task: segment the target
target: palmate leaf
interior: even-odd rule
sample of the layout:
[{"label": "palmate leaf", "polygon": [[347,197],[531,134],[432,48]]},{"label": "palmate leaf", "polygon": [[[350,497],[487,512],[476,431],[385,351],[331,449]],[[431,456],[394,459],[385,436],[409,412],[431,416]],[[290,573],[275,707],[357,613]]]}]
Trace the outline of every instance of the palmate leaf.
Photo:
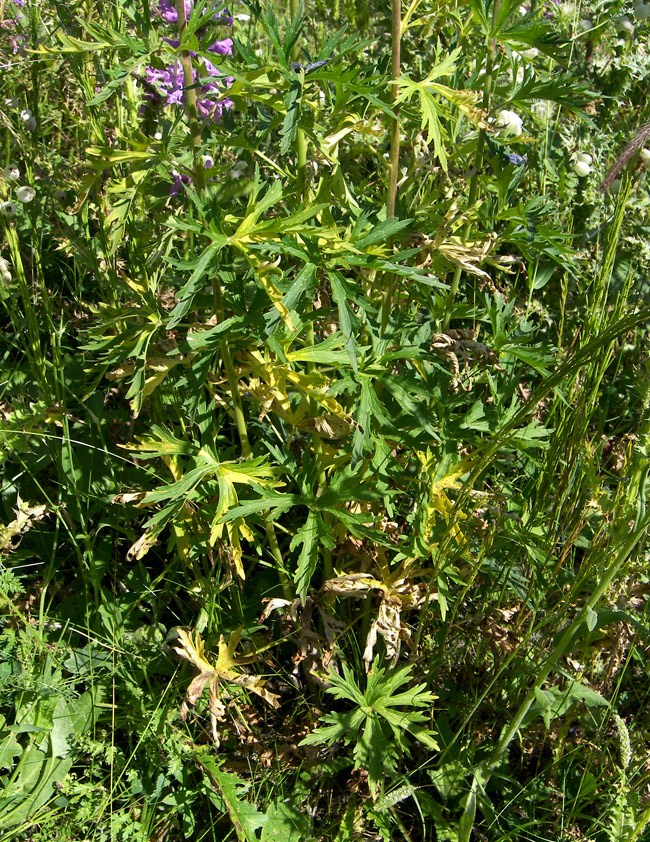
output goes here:
[{"label": "palmate leaf", "polygon": [[[351,701],[357,708],[351,712],[328,714],[321,719],[326,725],[315,729],[300,745],[331,744],[341,738],[347,744],[357,739],[354,751],[355,767],[367,769],[370,790],[375,796],[384,775],[395,776],[397,758],[395,746],[408,749],[404,734],[408,733],[432,751],[440,749],[431,732],[421,725],[427,718],[424,712],[436,697],[421,684],[397,694],[395,691],[410,681],[412,665],[385,673],[386,669],[379,667],[379,658],[376,657],[368,676],[365,692],[358,686],[353,672],[346,664],[342,664],[343,676],[331,671],[327,674],[331,686],[325,691],[340,699]],[[406,707],[405,711],[397,711],[395,707]],[[392,739],[387,735],[386,726],[390,729]]]},{"label": "palmate leaf", "polygon": [[479,127],[487,128],[484,113],[474,104],[480,99],[480,93],[468,90],[455,90],[434,80],[453,74],[456,69],[456,60],[461,52],[461,48],[457,48],[436,65],[432,69],[424,80],[417,82],[404,75],[396,83],[398,87],[397,104],[408,101],[418,94],[420,102],[421,126],[427,131],[429,138],[433,140],[435,154],[438,158],[443,169],[447,171],[447,156],[445,146],[446,132],[439,117],[446,115],[446,109],[436,98],[436,94],[456,106]]}]

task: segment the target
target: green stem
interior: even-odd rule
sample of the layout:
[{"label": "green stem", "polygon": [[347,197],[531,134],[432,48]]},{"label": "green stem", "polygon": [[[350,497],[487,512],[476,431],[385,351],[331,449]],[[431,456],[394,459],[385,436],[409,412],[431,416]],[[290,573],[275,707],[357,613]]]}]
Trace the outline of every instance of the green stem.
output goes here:
[{"label": "green stem", "polygon": [[[391,123],[391,142],[389,180],[386,208],[388,218],[394,217],[399,173],[400,141],[400,108],[396,101],[398,96],[398,88],[396,84],[400,77],[401,67],[401,36],[402,32],[401,11],[401,0],[391,0],[391,11],[392,15],[391,38],[392,59],[391,76],[392,87],[391,98],[394,117]],[[384,289],[381,311],[381,324],[382,334],[386,332],[393,299],[398,281],[397,276],[392,276]]]},{"label": "green stem", "polygon": [[[479,177],[483,162],[483,153],[485,142],[485,132],[480,129],[477,145],[476,156],[474,166],[475,171],[471,177],[468,200],[468,207],[470,210],[476,200],[479,183]],[[494,57],[496,45],[496,37],[488,38],[487,47],[486,73],[483,94],[482,106],[485,111],[489,108],[492,90],[493,79]],[[446,303],[442,327],[443,332],[449,328],[455,301],[458,292],[462,268],[458,265],[454,271]],[[500,10],[501,0],[495,0],[493,12],[493,29]],[[471,230],[472,222],[468,221],[463,228],[462,239],[466,240]]]},{"label": "green stem", "polygon": [[[185,99],[185,106],[189,124],[193,156],[194,170],[194,182],[199,193],[205,188],[204,168],[200,156],[202,126],[199,119],[191,56],[189,50],[183,49],[179,55],[183,70]],[[176,0],[176,8],[178,16],[178,25],[179,37],[182,43],[187,24],[184,0]]]},{"label": "green stem", "polygon": [[[298,201],[302,199],[307,182],[307,172],[306,168],[307,156],[307,141],[303,129],[298,126],[296,132],[295,150],[296,152],[296,189]],[[297,19],[300,12],[300,0],[290,0],[289,7],[289,14],[293,22]],[[292,62],[299,62],[300,56],[300,46],[298,38],[292,47],[291,54],[291,58]]]},{"label": "green stem", "polygon": [[[314,453],[317,458],[319,467],[317,496],[320,496],[325,490],[327,486],[327,479],[325,471],[324,462],[322,440],[319,434],[315,432],[312,435]],[[331,579],[333,575],[333,569],[331,549],[328,547],[322,547],[323,563],[323,569],[325,581]],[[310,321],[307,328],[306,341],[306,346],[314,346],[314,331],[313,322]],[[310,375],[315,372],[316,366],[312,360],[307,363],[307,371]],[[309,407],[310,415],[315,413],[316,409],[315,401],[310,396],[309,401]],[[330,514],[326,512],[323,515],[323,520],[327,527],[331,524],[332,520]]]}]

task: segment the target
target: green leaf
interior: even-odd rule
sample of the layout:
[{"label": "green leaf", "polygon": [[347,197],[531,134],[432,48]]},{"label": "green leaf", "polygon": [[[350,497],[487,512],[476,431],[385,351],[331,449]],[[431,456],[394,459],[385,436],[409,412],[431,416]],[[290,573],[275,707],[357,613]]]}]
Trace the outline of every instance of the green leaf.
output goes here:
[{"label": "green leaf", "polygon": [[221,763],[206,753],[197,754],[197,759],[208,773],[211,781],[221,797],[228,813],[238,838],[242,842],[259,842],[256,832],[259,828],[263,828],[268,820],[268,816],[258,811],[254,804],[243,799],[250,788],[250,784],[232,773],[221,770]]},{"label": "green leaf", "polygon": [[262,830],[261,842],[301,842],[310,837],[311,824],[309,811],[305,811],[297,802],[298,799],[294,796],[283,801],[277,800],[271,804],[266,813],[267,821]]},{"label": "green leaf", "polygon": [[590,632],[594,630],[598,624],[598,614],[591,606],[587,606],[586,611],[586,617],[585,621],[588,629]]},{"label": "green leaf", "polygon": [[[174,329],[183,319],[189,311],[195,296],[207,283],[206,278],[210,273],[210,267],[221,247],[219,244],[210,243],[204,250],[196,262],[196,268],[187,282],[177,295],[178,302],[170,314],[167,324],[168,331]],[[211,274],[215,276],[217,269],[213,265]]]},{"label": "green leaf", "polygon": [[298,595],[304,606],[308,587],[317,566],[320,547],[330,548],[334,546],[334,542],[319,513],[311,509],[304,525],[298,531],[292,540],[290,547],[292,551],[302,544],[302,549],[299,557],[297,569],[294,575]]}]

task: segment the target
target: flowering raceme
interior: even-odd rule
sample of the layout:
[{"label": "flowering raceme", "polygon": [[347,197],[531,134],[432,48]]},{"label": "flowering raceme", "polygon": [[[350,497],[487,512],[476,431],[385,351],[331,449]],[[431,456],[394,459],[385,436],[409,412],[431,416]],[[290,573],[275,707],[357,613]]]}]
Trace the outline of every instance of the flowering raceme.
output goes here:
[{"label": "flowering raceme", "polygon": [[[145,73],[146,80],[165,96],[165,105],[183,104],[184,82],[182,63],[177,62],[161,70],[155,69],[147,66]],[[223,112],[232,106],[232,102],[226,98],[220,101],[216,101],[220,95],[220,86],[216,79],[200,85],[197,89],[197,106],[199,114],[203,119],[212,119],[219,124]],[[229,77],[221,77],[220,71],[207,59],[200,59],[206,71],[212,78],[220,77],[226,86],[231,81]],[[156,94],[145,91],[145,96],[155,103]],[[197,81],[197,71],[193,67],[193,81]]]},{"label": "flowering raceme", "polygon": [[[200,73],[193,67],[193,82],[197,83],[197,78],[207,75],[212,78],[197,87],[197,106],[200,117],[205,120],[212,119],[219,124],[223,112],[232,106],[232,102],[226,98],[218,101],[221,94],[221,84],[228,86],[232,80],[228,77],[224,77],[213,63],[205,58],[200,58]],[[164,105],[182,104],[184,100],[184,80],[182,64],[178,61],[162,69],[146,67],[145,75],[148,83],[154,87],[154,91],[145,91],[145,96],[155,106],[159,99],[155,91],[164,97]],[[167,23],[174,23],[178,21],[178,15],[173,0],[160,0],[156,10]],[[217,40],[207,47],[206,51],[217,55],[228,56],[232,54],[233,42],[231,38]],[[228,26],[232,25],[233,19],[218,10],[214,17],[216,21]],[[187,16],[191,14],[193,0],[185,0],[185,9]],[[177,49],[181,42],[167,38],[163,39]],[[196,59],[198,54],[191,52],[191,56]],[[202,34],[200,29],[197,36]]]},{"label": "flowering raceme", "polygon": [[[174,0],[161,0],[158,4],[157,10],[161,17],[168,23],[176,23],[178,20],[178,15]],[[226,25],[232,25],[233,19],[225,13],[225,9],[219,9],[214,16],[215,20]],[[191,13],[193,3],[192,0],[185,0],[185,11],[188,19]]]}]

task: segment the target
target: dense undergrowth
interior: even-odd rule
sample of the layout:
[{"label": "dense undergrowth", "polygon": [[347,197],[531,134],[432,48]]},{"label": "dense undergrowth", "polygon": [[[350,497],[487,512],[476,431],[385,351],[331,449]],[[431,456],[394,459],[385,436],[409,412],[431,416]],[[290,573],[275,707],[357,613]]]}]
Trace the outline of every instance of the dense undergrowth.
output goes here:
[{"label": "dense undergrowth", "polygon": [[363,840],[649,840],[648,489],[650,403],[647,162],[650,6],[607,0],[583,4],[508,0],[306,1],[304,5],[130,3],[126,0],[3,0],[0,106],[4,140],[0,191],[2,515],[0,535],[0,840]]}]

